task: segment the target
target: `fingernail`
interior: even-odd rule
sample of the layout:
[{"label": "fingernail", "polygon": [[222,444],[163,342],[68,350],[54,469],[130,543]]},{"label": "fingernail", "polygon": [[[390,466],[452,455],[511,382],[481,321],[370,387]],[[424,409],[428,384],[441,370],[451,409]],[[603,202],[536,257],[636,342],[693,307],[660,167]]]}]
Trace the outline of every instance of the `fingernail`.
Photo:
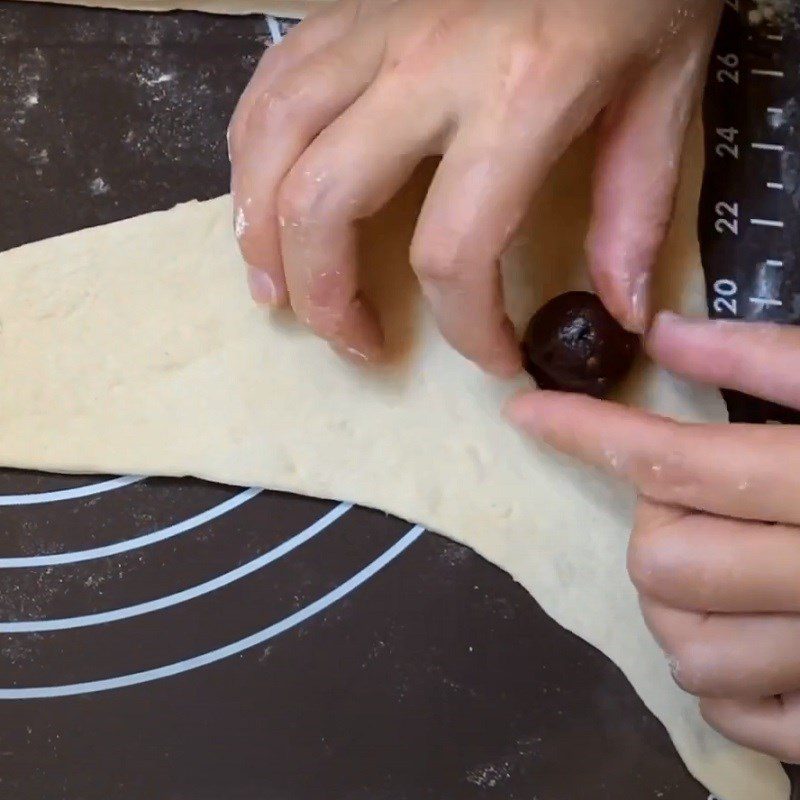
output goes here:
[{"label": "fingernail", "polygon": [[649,312],[650,277],[646,272],[634,277],[630,285],[628,318],[626,328],[632,333],[643,335],[647,328]]},{"label": "fingernail", "polygon": [[365,362],[369,360],[369,357],[358,349],[354,347],[345,348],[347,355],[354,359],[358,361]]},{"label": "fingernail", "polygon": [[[724,321],[710,321],[704,318],[688,318],[669,311],[661,311],[656,315],[645,341],[645,349],[654,360],[666,366],[686,363],[685,357],[688,352],[698,352],[698,347],[708,354],[708,347],[714,345],[719,325],[726,325]],[[714,365],[708,364],[709,369]]]},{"label": "fingernail", "polygon": [[383,359],[385,344],[384,335],[377,318],[371,308],[364,303],[360,297],[356,297],[351,302],[341,319],[335,339],[331,343],[335,350],[343,357],[355,363],[361,364],[379,362]]},{"label": "fingernail", "polygon": [[653,321],[651,328],[651,334],[661,330],[665,326],[673,327],[681,324],[683,318],[674,312],[668,310],[664,310],[657,313]]},{"label": "fingernail", "polygon": [[348,361],[359,366],[364,366],[378,363],[382,360],[383,351],[374,346],[364,346],[349,344],[345,344],[341,342],[332,341],[328,344],[339,356]]},{"label": "fingernail", "polygon": [[674,321],[678,322],[683,319],[680,315],[673,311],[669,310],[661,310],[655,315],[654,322],[654,326],[661,323],[671,323]]},{"label": "fingernail", "polygon": [[686,318],[671,311],[664,311],[658,313],[653,320],[648,339],[651,343],[665,336],[670,336],[693,333],[705,326],[708,326],[708,321],[697,319],[695,320]]},{"label": "fingernail", "polygon": [[250,292],[253,299],[257,304],[264,305],[275,305],[277,302],[277,293],[274,282],[266,271],[257,269],[251,266],[247,266],[247,279]]},{"label": "fingernail", "polygon": [[[718,350],[719,338],[719,326],[729,324],[724,321],[710,321],[705,318],[687,318],[670,311],[662,311],[656,315],[645,341],[645,349],[652,359],[668,369],[685,372],[689,363],[693,363],[692,372],[696,369],[701,359],[707,362],[703,369],[710,375],[716,366],[715,362],[719,355],[712,355]],[[692,358],[687,361],[689,354],[693,354]]]},{"label": "fingernail", "polygon": [[336,342],[329,342],[330,346],[339,356],[352,363],[359,365],[365,365],[369,363],[373,360],[368,354],[353,346],[346,346]]}]

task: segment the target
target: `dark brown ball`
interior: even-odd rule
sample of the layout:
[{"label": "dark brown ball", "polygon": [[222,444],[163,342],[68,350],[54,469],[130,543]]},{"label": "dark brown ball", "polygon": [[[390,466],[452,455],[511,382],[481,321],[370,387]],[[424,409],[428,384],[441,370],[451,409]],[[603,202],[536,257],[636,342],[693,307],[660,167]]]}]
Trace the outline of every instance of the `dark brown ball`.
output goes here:
[{"label": "dark brown ball", "polygon": [[527,371],[533,376],[540,388],[605,397],[629,372],[639,348],[639,338],[625,330],[609,313],[596,294],[582,291],[574,291],[557,296],[542,307],[531,319],[523,340],[523,352]]}]

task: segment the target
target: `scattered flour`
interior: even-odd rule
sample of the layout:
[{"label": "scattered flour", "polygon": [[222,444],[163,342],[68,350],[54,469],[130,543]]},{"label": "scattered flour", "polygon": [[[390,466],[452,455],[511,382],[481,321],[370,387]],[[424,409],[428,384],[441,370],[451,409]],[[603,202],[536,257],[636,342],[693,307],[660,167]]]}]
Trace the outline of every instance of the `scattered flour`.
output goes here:
[{"label": "scattered flour", "polygon": [[795,0],[756,0],[756,6],[749,14],[749,21],[751,25],[758,25],[764,23],[782,24],[788,22],[792,13],[795,9]]},{"label": "scattered flour", "polygon": [[177,74],[173,73],[162,73],[154,77],[149,77],[142,74],[137,75],[137,78],[140,83],[149,86],[155,86],[161,84],[168,83],[174,80]]},{"label": "scattered flour", "polygon": [[108,183],[103,177],[96,177],[90,182],[89,187],[90,191],[93,196],[98,196],[107,194],[111,188]]},{"label": "scattered flour", "polygon": [[494,788],[499,784],[507,780],[511,777],[511,766],[508,762],[497,765],[490,765],[472,770],[467,776],[467,781],[472,784],[481,788]]}]

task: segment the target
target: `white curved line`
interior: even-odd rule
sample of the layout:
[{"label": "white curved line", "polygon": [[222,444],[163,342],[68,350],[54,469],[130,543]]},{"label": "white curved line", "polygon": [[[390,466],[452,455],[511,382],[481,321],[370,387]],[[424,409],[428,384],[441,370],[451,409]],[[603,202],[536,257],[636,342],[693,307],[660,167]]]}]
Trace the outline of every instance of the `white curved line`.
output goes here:
[{"label": "white curved line", "polygon": [[22,688],[0,688],[0,700],[40,699],[81,695],[134,686],[177,675],[221,661],[265,642],[309,619],[343,598],[367,581],[397,557],[422,535],[424,528],[415,526],[388,550],[345,582],[319,599],[280,621],[250,636],[233,643],[192,658],[161,667],[108,679],[65,685]]},{"label": "white curved line", "polygon": [[199,514],[163,529],[131,539],[109,545],[91,549],[48,555],[0,558],[0,568],[24,568],[54,566],[75,563],[116,555],[153,544],[186,532],[214,519],[245,503],[264,490],[257,488],[250,488]]},{"label": "white curved line", "polygon": [[103,493],[127,486],[145,479],[143,476],[123,476],[112,479],[71,489],[66,489],[40,493],[0,495],[0,507],[5,506],[36,505],[56,502],[91,496]]},{"label": "white curved line", "polygon": [[273,549],[251,561],[222,575],[190,588],[158,599],[106,612],[68,618],[28,621],[0,622],[0,633],[29,633],[71,629],[87,627],[118,621],[150,613],[181,604],[224,587],[261,569],[297,548],[327,528],[351,509],[351,504],[341,503],[310,526]]}]

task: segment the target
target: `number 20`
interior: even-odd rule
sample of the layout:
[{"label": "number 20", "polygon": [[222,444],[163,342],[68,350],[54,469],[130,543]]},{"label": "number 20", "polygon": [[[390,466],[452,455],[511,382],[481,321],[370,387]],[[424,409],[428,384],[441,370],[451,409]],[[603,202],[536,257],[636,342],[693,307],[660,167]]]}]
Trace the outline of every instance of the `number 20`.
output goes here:
[{"label": "number 20", "polygon": [[736,296],[738,289],[738,285],[732,280],[724,278],[715,282],[714,287],[714,292],[716,296],[714,300],[713,306],[716,313],[721,314],[729,313],[735,317],[738,307]]}]

